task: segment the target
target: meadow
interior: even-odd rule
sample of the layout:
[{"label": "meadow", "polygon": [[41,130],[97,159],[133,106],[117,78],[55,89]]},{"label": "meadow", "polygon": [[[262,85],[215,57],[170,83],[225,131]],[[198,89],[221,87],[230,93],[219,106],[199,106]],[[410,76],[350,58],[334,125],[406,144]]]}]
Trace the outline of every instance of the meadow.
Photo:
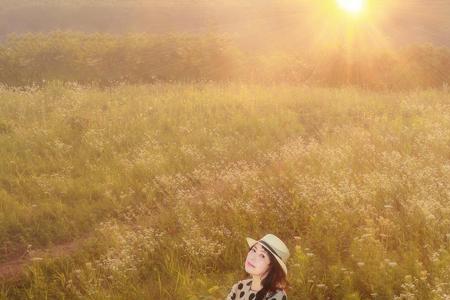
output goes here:
[{"label": "meadow", "polygon": [[[257,238],[268,232],[276,234],[288,243],[291,253],[288,263],[288,299],[414,299],[449,300],[450,296],[450,97],[448,89],[425,89],[400,92],[367,90],[349,87],[329,88],[287,84],[191,83],[120,84],[110,87],[84,86],[52,80],[39,87],[0,87],[0,264],[24,255],[32,256],[22,273],[0,280],[0,299],[224,299],[233,283],[245,277],[243,262],[246,252],[245,236]],[[77,240],[77,248],[59,257],[32,255],[34,250],[57,247]]]}]

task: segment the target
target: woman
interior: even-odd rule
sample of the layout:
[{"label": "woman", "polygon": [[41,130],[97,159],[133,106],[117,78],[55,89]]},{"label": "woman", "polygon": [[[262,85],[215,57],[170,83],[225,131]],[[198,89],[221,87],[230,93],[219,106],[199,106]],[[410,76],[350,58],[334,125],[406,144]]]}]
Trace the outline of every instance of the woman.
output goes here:
[{"label": "woman", "polygon": [[234,284],[226,300],[261,300],[265,299],[274,300],[286,300],[287,296],[284,289],[288,286],[286,278],[287,273],[286,262],[290,254],[288,248],[279,238],[272,234],[268,234],[258,241],[251,238],[247,238],[247,242],[250,248],[245,263],[245,271],[253,277],[242,280]]}]

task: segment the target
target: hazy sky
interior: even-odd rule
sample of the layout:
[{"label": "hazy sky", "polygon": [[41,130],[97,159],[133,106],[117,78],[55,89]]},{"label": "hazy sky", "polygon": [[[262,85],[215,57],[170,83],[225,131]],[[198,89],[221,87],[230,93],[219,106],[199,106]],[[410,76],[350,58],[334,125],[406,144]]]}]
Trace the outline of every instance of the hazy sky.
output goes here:
[{"label": "hazy sky", "polygon": [[[0,0],[3,4],[0,9],[0,38],[12,32],[22,33],[26,32],[47,31],[59,29],[66,30],[97,31],[118,33],[143,31],[155,33],[176,32],[194,32],[213,31],[230,34],[244,46],[258,48],[270,47],[275,44],[281,47],[297,47],[308,44],[321,38],[325,40],[332,39],[331,34],[339,35],[346,16],[338,16],[335,10],[335,0],[218,0],[149,0],[145,1],[127,0],[69,0],[65,1],[47,0]],[[369,0],[368,15],[352,25],[359,35],[371,36],[375,41],[382,39],[386,42],[398,44],[424,42],[450,46],[450,0]]]}]

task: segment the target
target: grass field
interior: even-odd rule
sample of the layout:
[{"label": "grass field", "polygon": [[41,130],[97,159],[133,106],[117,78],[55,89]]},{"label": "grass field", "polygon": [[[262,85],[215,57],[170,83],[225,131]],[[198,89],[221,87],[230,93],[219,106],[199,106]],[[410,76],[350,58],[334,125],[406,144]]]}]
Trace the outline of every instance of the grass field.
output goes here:
[{"label": "grass field", "polygon": [[269,86],[229,84],[183,84],[125,85],[104,89],[51,82],[41,89],[0,89],[0,263],[76,241],[78,246],[61,257],[32,257],[17,280],[3,278],[0,282],[0,299],[224,299],[233,283],[245,276],[243,262],[246,252],[245,236],[257,238],[270,231],[287,241],[292,255],[288,263],[290,287],[287,291],[289,299],[450,299],[450,95],[448,91],[428,90],[399,93],[378,93],[348,88],[332,89],[283,85]]}]

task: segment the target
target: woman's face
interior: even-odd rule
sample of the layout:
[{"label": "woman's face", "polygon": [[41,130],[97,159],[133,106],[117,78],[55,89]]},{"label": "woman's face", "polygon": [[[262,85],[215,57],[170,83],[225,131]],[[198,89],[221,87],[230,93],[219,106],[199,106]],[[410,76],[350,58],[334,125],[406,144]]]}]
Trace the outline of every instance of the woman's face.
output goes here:
[{"label": "woman's face", "polygon": [[269,269],[270,262],[270,258],[267,252],[260,243],[256,243],[250,250],[247,255],[245,263],[245,271],[251,275],[254,275],[263,277]]}]

